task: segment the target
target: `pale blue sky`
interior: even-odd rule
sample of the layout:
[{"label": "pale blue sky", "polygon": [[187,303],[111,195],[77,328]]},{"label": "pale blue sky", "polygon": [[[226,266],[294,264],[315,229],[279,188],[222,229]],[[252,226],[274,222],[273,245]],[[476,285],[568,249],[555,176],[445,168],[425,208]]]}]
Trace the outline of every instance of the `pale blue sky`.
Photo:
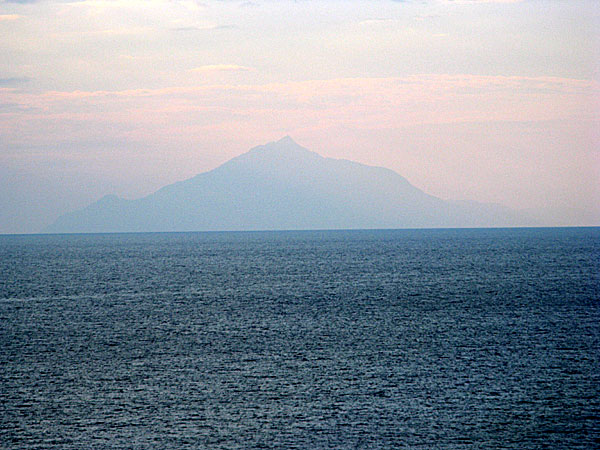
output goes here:
[{"label": "pale blue sky", "polygon": [[499,202],[511,207],[536,210],[551,224],[600,224],[600,138],[599,134],[600,12],[596,2],[571,0],[477,1],[166,1],[87,0],[77,2],[41,0],[0,3],[0,232],[35,232],[62,213],[85,205],[108,193],[134,199],[167,184],[212,168],[251,147],[290,134],[299,143],[326,156],[351,159],[396,170],[420,188],[439,197]]}]

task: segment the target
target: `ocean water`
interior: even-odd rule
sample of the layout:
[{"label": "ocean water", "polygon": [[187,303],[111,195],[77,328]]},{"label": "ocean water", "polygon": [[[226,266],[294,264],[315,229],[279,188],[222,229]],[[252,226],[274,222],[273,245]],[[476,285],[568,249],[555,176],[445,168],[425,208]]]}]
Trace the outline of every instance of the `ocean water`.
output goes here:
[{"label": "ocean water", "polygon": [[600,228],[503,229],[226,233],[0,236],[0,448],[7,449],[502,449],[600,449]]}]

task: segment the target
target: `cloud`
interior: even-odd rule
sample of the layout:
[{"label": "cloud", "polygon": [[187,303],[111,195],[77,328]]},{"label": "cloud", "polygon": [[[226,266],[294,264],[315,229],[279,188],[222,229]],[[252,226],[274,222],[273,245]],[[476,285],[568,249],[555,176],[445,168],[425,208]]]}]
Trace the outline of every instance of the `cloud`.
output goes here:
[{"label": "cloud", "polygon": [[141,35],[150,33],[154,30],[150,27],[122,27],[118,28],[111,28],[80,31],[63,31],[51,34],[52,37],[61,37],[80,38],[85,36],[96,37],[128,37],[136,35]]},{"label": "cloud", "polygon": [[119,57],[120,59],[130,61],[137,61],[148,60],[152,58],[151,56],[143,55],[120,54]]},{"label": "cloud", "polygon": [[0,22],[9,21],[13,21],[18,19],[22,17],[22,16],[15,14],[0,14]]},{"label": "cloud", "polygon": [[5,78],[0,78],[0,87],[13,86],[18,85],[29,82],[31,79],[28,77],[9,77]]},{"label": "cloud", "polygon": [[413,17],[416,19],[414,20],[423,21],[434,19],[437,19],[441,17],[443,17],[439,14],[420,14]]},{"label": "cloud", "polygon": [[[263,84],[223,84],[115,91],[50,91],[41,93],[21,92],[8,88],[0,89],[3,102],[30,109],[30,113],[5,115],[0,123],[0,134],[13,142],[32,143],[49,140],[59,142],[65,139],[89,139],[95,130],[101,135],[119,133],[115,138],[142,142],[156,140],[168,145],[173,136],[198,136],[210,129],[215,134],[237,129],[250,138],[263,129],[323,129],[345,127],[359,130],[394,129],[422,124],[450,124],[479,122],[573,120],[597,120],[594,99],[600,95],[600,84],[594,81],[551,77],[518,77],[434,74],[391,78],[347,78]],[[201,72],[249,70],[242,66],[228,65],[196,67]]]},{"label": "cloud", "polygon": [[190,72],[202,73],[221,72],[243,72],[254,71],[254,68],[245,66],[228,64],[218,64],[216,65],[205,65],[190,69]]},{"label": "cloud", "polygon": [[394,20],[390,18],[370,18],[372,19],[367,19],[363,20],[358,23],[359,25],[368,26],[370,25],[385,24],[393,22]]},{"label": "cloud", "polygon": [[209,25],[207,26],[183,26],[179,27],[171,28],[171,31],[180,32],[187,32],[204,31],[221,30],[232,29],[236,29],[240,27],[233,25]]},{"label": "cloud", "polygon": [[442,3],[451,4],[468,4],[489,3],[520,3],[526,0],[441,0],[444,2]]},{"label": "cloud", "polygon": [[30,111],[32,111],[36,108],[29,107],[25,107],[21,105],[13,103],[0,103],[0,114],[3,113],[18,113]]}]

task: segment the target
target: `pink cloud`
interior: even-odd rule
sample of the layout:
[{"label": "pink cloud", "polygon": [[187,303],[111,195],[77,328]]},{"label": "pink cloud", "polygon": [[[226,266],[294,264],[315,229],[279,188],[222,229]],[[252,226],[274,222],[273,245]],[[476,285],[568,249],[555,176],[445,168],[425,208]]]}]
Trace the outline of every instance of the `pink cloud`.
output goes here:
[{"label": "pink cloud", "polygon": [[[104,135],[108,124],[119,124],[113,127],[117,138],[160,142],[166,139],[177,139],[181,132],[201,134],[202,130],[222,128],[224,134],[235,128],[254,135],[271,130],[318,129],[343,126],[364,129],[388,129],[424,124],[499,121],[538,121],[568,119],[590,120],[597,119],[597,103],[600,87],[596,81],[551,77],[520,77],[457,75],[422,75],[397,78],[354,78],[304,81],[255,85],[231,85],[225,84],[116,91],[85,91],[29,93],[13,89],[0,89],[0,101],[21,106],[21,110],[1,113],[3,120],[0,128],[7,139],[22,142],[28,139],[82,139],[98,130]],[[45,129],[43,136],[35,130]]]}]

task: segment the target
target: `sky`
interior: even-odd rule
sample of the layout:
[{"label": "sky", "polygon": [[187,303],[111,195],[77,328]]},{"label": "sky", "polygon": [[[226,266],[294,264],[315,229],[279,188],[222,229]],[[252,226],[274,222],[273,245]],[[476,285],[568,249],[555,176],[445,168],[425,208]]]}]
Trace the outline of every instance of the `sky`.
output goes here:
[{"label": "sky", "polygon": [[39,231],[63,213],[83,207],[108,194],[137,199],[169,184],[211,169],[257,145],[289,135],[300,144],[320,154],[393,169],[430,194],[449,199],[499,203],[535,214],[545,225],[600,225],[600,9],[596,0],[371,0],[367,1],[317,0],[220,0],[85,0],[81,1],[15,0],[0,2],[0,233],[29,233]]}]

